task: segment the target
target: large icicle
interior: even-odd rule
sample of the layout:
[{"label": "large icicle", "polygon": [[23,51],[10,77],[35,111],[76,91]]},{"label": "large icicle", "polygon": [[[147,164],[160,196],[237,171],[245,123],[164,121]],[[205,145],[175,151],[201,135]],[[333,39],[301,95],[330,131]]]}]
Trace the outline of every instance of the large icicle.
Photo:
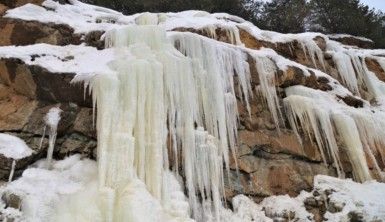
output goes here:
[{"label": "large icicle", "polygon": [[[150,194],[157,200],[164,202],[169,195],[164,186],[164,171],[170,167],[169,159],[173,159],[173,167],[177,173],[180,161],[182,161],[190,205],[197,220],[205,220],[210,216],[218,222],[224,192],[222,162],[229,170],[229,153],[235,154],[237,135],[237,121],[238,115],[233,78],[236,73],[239,80],[239,90],[249,110],[248,102],[251,92],[249,67],[246,61],[246,54],[237,47],[226,44],[219,44],[213,40],[189,33],[172,33],[167,39],[166,32],[158,26],[133,26],[111,31],[106,34],[106,47],[115,47],[117,59],[109,65],[117,73],[113,74],[103,74],[93,77],[90,81],[94,102],[97,107],[98,154],[99,174],[99,185],[105,200],[103,209],[110,209],[113,214],[105,214],[106,220],[118,221],[126,216],[120,214],[130,207],[130,202],[125,204],[123,200],[130,198],[125,194],[132,181],[138,180],[143,181]],[[147,23],[148,18],[144,18],[143,23]],[[175,50],[174,45],[181,51]]]},{"label": "large icicle", "polygon": [[237,132],[237,125],[236,127],[238,112],[236,107],[236,102],[233,78],[235,72],[239,79],[239,90],[243,96],[248,110],[250,110],[249,103],[249,96],[251,95],[250,72],[246,55],[241,49],[224,44],[219,44],[215,41],[210,39],[204,38],[196,34],[188,33],[172,33],[170,36],[175,46],[184,54],[188,57],[193,59],[194,68],[197,73],[196,81],[197,86],[199,113],[197,121],[198,125],[204,126],[210,134],[219,139],[220,152],[224,159],[227,169],[229,164],[228,146],[230,145],[230,149],[233,155],[235,155],[235,144]]},{"label": "large icicle", "polygon": [[285,90],[288,97],[284,99],[284,104],[288,119],[291,126],[300,141],[302,141],[298,131],[300,126],[304,132],[310,138],[314,137],[319,148],[320,152],[325,164],[327,161],[327,157],[332,159],[337,171],[339,177],[344,177],[344,174],[339,156],[337,143],[334,135],[332,123],[331,123],[328,111],[319,108],[313,100],[302,95],[298,95],[302,88],[290,87]]},{"label": "large icicle", "polygon": [[333,59],[339,72],[340,77],[344,85],[345,85],[353,92],[358,95],[359,95],[359,89],[357,81],[358,81],[356,76],[355,75],[355,71],[353,65],[350,61],[351,57],[346,54],[342,52],[335,52],[333,55]]},{"label": "large icicle", "polygon": [[325,65],[325,63],[323,53],[322,51],[314,40],[308,36],[303,36],[305,37],[299,37],[299,39],[298,40],[302,48],[306,59],[310,58],[314,66],[317,68],[317,60],[318,60],[324,70],[326,70]]},{"label": "large icicle", "polygon": [[374,98],[378,101],[381,101],[385,95],[385,84],[381,83],[373,72],[369,71],[365,61],[367,56],[366,54],[353,49],[347,49],[343,47],[338,43],[334,41],[328,41],[327,48],[331,53],[335,64],[338,71],[339,76],[344,84],[351,90],[358,95],[360,94],[360,90],[364,90],[368,92],[370,96],[364,94],[365,99],[370,100]]},{"label": "large icicle", "polygon": [[353,119],[347,115],[337,113],[339,114],[333,114],[332,116],[338,132],[345,144],[347,153],[351,164],[353,168],[353,173],[356,180],[362,182],[369,180],[371,180],[371,176],[369,170],[365,157],[365,154],[360,140],[360,136],[356,125]]},{"label": "large icicle", "polygon": [[284,100],[284,104],[287,112],[289,123],[300,140],[298,132],[299,127],[311,138],[315,138],[317,144],[321,151],[323,158],[327,157],[331,157],[339,175],[343,177],[343,172],[338,154],[338,148],[335,134],[338,134],[345,146],[344,147],[353,167],[353,173],[356,180],[363,182],[372,179],[365,156],[367,154],[377,171],[377,178],[384,179],[374,154],[377,154],[378,159],[383,161],[384,153],[381,148],[385,143],[383,129],[385,126],[384,115],[381,111],[373,112],[367,108],[358,109],[338,103],[333,96],[325,92],[308,88],[301,86],[294,86],[285,89],[287,96]]},{"label": "large icicle", "polygon": [[253,55],[255,62],[255,66],[258,73],[259,81],[260,84],[256,88],[257,93],[261,95],[264,99],[271,113],[274,122],[278,130],[282,122],[282,113],[281,113],[279,101],[276,89],[275,82],[277,70],[275,63],[265,56],[260,56],[256,55]]}]

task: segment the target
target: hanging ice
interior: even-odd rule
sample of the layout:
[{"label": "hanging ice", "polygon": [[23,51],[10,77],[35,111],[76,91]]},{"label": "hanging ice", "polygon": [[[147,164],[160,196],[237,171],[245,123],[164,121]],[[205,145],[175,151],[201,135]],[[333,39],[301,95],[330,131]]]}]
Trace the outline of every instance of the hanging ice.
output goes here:
[{"label": "hanging ice", "polygon": [[[56,107],[52,108],[51,108],[46,115],[44,121],[45,119],[46,126],[48,126],[49,134],[48,132],[49,138],[49,146],[47,152],[47,168],[51,168],[52,162],[52,158],[55,144],[56,140],[58,123],[59,123],[61,117],[60,116],[60,112],[61,114],[62,110]],[[45,133],[45,128],[44,131]]]},{"label": "hanging ice", "polygon": [[337,171],[339,177],[344,177],[344,174],[338,152],[338,148],[334,133],[332,124],[330,120],[329,111],[318,107],[317,103],[312,100],[313,96],[320,96],[311,94],[311,91],[306,91],[306,87],[292,87],[286,88],[286,93],[288,97],[284,99],[284,103],[287,117],[292,128],[300,141],[302,141],[298,131],[300,126],[306,135],[310,138],[314,136],[324,162],[326,164],[328,158],[332,159]]},{"label": "hanging ice", "polygon": [[385,94],[385,86],[383,82],[379,81],[375,74],[369,70],[366,64],[366,59],[367,55],[356,50],[352,49],[346,49],[338,43],[334,41],[329,40],[327,44],[327,48],[331,53],[335,64],[338,71],[339,76],[344,84],[351,90],[358,95],[363,91],[367,91],[367,93],[362,95],[365,99],[369,101],[375,99],[378,101],[382,101]]},{"label": "hanging ice", "polygon": [[360,136],[355,123],[353,119],[347,115],[343,114],[333,114],[333,119],[337,129],[338,133],[342,138],[343,142],[344,141],[350,162],[353,168],[353,173],[356,180],[362,182],[372,179],[367,164],[365,157],[365,154],[360,140]]},{"label": "hanging ice", "polygon": [[253,55],[255,62],[256,69],[258,73],[259,81],[260,84],[255,88],[258,94],[262,95],[272,116],[274,122],[278,130],[282,122],[282,115],[279,102],[278,96],[276,90],[275,81],[277,70],[276,65],[268,58],[264,56]]},{"label": "hanging ice", "polygon": [[[239,91],[247,106],[251,92],[249,67],[246,61],[246,54],[239,49],[230,45],[213,43],[215,41],[189,33],[172,33],[166,38],[166,32],[158,26],[131,26],[113,31],[106,34],[106,46],[116,48],[116,59],[110,66],[117,74],[101,74],[90,80],[94,101],[97,107],[98,157],[99,173],[99,186],[104,198],[104,209],[113,212],[104,216],[110,221],[122,221],[127,215],[121,213],[133,206],[124,192],[134,180],[143,181],[151,196],[163,204],[169,195],[164,186],[164,173],[171,165],[176,173],[182,161],[190,205],[195,219],[202,220],[211,214],[218,221],[224,193],[222,163],[229,169],[229,153],[235,154],[235,146],[237,138],[237,121],[238,115],[233,78],[235,73],[239,79]],[[169,164],[169,158],[174,161]],[[175,50],[174,45],[181,51]]]}]

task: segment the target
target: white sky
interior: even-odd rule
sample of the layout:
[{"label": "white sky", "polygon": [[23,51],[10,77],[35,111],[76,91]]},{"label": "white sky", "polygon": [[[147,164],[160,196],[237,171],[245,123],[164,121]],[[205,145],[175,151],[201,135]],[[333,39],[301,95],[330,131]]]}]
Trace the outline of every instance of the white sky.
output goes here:
[{"label": "white sky", "polygon": [[375,7],[374,8],[382,10],[384,13],[385,11],[385,0],[361,0],[361,2],[371,7]]}]

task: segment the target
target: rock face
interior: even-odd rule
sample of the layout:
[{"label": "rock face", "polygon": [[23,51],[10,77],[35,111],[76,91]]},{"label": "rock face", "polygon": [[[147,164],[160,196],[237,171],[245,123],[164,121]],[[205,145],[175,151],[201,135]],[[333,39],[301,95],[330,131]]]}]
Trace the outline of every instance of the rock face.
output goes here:
[{"label": "rock face", "polygon": [[[96,158],[96,134],[93,119],[92,102],[90,96],[85,94],[83,85],[71,84],[75,73],[53,73],[41,67],[29,65],[18,59],[12,58],[1,58],[0,63],[0,132],[15,135],[25,140],[35,152],[32,156],[17,162],[16,175],[20,175],[23,169],[46,154],[47,138],[43,139],[40,147],[45,125],[43,118],[49,109],[56,106],[63,110],[62,117],[58,129],[58,137],[54,156],[60,158],[75,153],[80,153],[87,157]],[[251,116],[242,104],[238,95],[239,103],[238,156],[232,160],[232,169],[226,180],[226,190],[228,199],[237,194],[248,195],[258,200],[271,195],[284,194],[295,196],[302,190],[311,190],[314,176],[320,174],[336,176],[336,171],[331,164],[331,160],[323,162],[319,150],[312,139],[304,136],[302,145],[286,121],[279,131],[275,125],[268,108],[260,97],[254,97],[251,101]],[[57,45],[80,44],[84,42],[99,49],[104,48],[104,43],[101,39],[103,32],[92,32],[85,34],[75,34],[73,29],[65,25],[47,24],[31,21],[25,21],[0,17],[0,46],[17,45],[27,45],[39,43],[45,43]],[[310,68],[323,67],[318,59],[315,64],[307,57],[299,42],[273,44],[267,41],[257,40],[244,30],[240,29],[240,39],[245,46],[252,49],[258,49],[262,47],[274,49],[278,54],[298,63],[309,67],[310,75],[306,75],[297,67],[291,65],[285,73],[280,69],[277,74],[277,83],[280,107],[283,112],[282,104],[285,96],[282,88],[294,85],[301,85],[324,91],[330,91],[332,83],[326,78],[316,76]],[[324,68],[326,72],[337,78],[335,65],[325,51],[325,40],[321,36],[313,39],[321,49],[326,62]],[[380,80],[385,81],[385,74],[378,61],[367,59],[368,68],[377,75]],[[0,179],[6,179],[10,171],[12,160],[0,156]],[[20,6],[28,1],[0,1],[0,16],[9,7]],[[363,107],[363,101],[352,96],[340,97],[348,106]],[[308,209],[326,207],[318,200],[308,199],[307,203]],[[231,42],[224,30],[216,30],[217,41]],[[354,40],[342,39],[341,43],[352,44],[366,49],[371,46]],[[252,87],[260,85],[257,70],[251,70]],[[342,161],[347,175],[351,175],[352,168],[342,152]],[[174,31],[187,31],[209,36],[205,31],[181,28]],[[32,2],[38,4],[40,0]]]},{"label": "rock face", "polygon": [[374,48],[374,42],[368,39],[358,37],[347,35],[330,35],[329,38],[336,41],[340,42],[346,45],[355,46],[360,48],[369,49],[370,49]]}]

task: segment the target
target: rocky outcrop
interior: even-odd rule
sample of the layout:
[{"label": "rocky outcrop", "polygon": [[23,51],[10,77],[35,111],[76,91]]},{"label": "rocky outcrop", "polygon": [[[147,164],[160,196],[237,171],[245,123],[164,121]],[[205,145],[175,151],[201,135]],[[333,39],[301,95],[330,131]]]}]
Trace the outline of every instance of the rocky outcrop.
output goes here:
[{"label": "rocky outcrop", "polygon": [[[62,115],[62,119],[58,127],[58,137],[55,152],[58,159],[73,153],[81,153],[88,157],[95,158],[94,150],[96,146],[96,136],[92,121],[92,110],[89,96],[85,96],[83,86],[81,85],[74,85],[70,83],[75,74],[67,73],[61,74],[55,73],[51,73],[41,67],[35,66],[28,66],[16,59],[0,60],[0,132],[14,135],[19,137],[26,141],[26,142],[34,152],[33,156],[17,161],[16,169],[16,176],[21,174],[22,170],[35,161],[46,155],[46,150],[48,145],[46,137],[42,140],[45,126],[44,117],[49,109],[55,106],[63,110]],[[11,168],[12,160],[2,157],[0,169],[0,178],[4,179],[8,177]],[[43,141],[41,148],[40,146],[41,140]]]},{"label": "rocky outcrop", "polygon": [[40,5],[45,1],[43,0],[0,0],[0,4],[2,4],[8,7],[9,8],[15,8],[29,3],[33,4]]},{"label": "rocky outcrop", "polygon": [[[82,85],[70,84],[75,73],[52,73],[43,67],[28,65],[17,58],[0,59],[0,132],[8,133],[23,138],[35,152],[32,156],[17,162],[16,177],[31,163],[46,155],[47,139],[43,136],[45,124],[43,118],[49,109],[56,106],[63,110],[58,130],[58,136],[54,157],[60,158],[78,152],[89,158],[96,158],[96,137],[91,98],[86,94]],[[238,93],[239,126],[238,151],[236,159],[232,159],[231,169],[225,180],[227,197],[230,198],[237,194],[246,194],[258,201],[267,196],[281,194],[297,195],[301,190],[311,190],[314,176],[320,174],[336,176],[335,170],[331,165],[331,160],[322,161],[320,152],[313,139],[302,135],[302,145],[285,120],[278,130],[262,98],[255,97],[250,101],[251,107],[250,116],[241,101],[241,97]],[[324,68],[319,60],[314,64],[306,54],[298,41],[282,43],[274,43],[257,39],[241,28],[240,37],[243,44],[250,49],[272,48],[280,55],[305,66],[310,75],[305,74],[303,69],[293,65],[284,70],[278,70],[276,84],[282,110],[282,101],[285,96],[283,88],[295,85],[303,85],[310,88],[325,91],[332,91],[332,84],[328,78],[317,76],[311,68],[325,69],[327,73],[337,79],[336,69],[332,59],[325,51],[326,41],[321,35],[313,39],[322,51],[326,63]],[[45,43],[57,45],[79,44],[83,43],[100,49],[104,49],[104,41],[100,39],[104,32],[95,31],[84,34],[76,34],[72,28],[66,25],[48,24],[0,17],[0,46],[17,45],[28,45],[38,43]],[[0,156],[0,178],[7,179],[11,167],[12,160]],[[369,68],[384,82],[385,74],[376,60],[366,59]],[[349,106],[358,108],[363,106],[363,101],[352,96],[339,97]],[[224,29],[215,29],[216,40],[231,43],[232,40]],[[345,154],[341,152],[343,167],[347,175],[351,175],[352,168]],[[308,199],[309,209],[323,209],[324,205],[318,200]],[[188,28],[178,28],[173,31],[187,31],[210,37],[212,33]],[[13,4],[7,1],[0,6],[0,16],[9,7],[22,4],[23,1],[17,1]],[[251,69],[252,89],[259,84],[258,71]]]},{"label": "rocky outcrop", "polygon": [[371,49],[374,48],[374,42],[368,39],[364,38],[357,37],[349,35],[329,35],[329,38],[333,40],[337,41],[345,45],[355,46],[361,48],[367,49]]},{"label": "rocky outcrop", "polygon": [[[81,36],[73,33],[74,31],[73,29],[65,25],[47,24],[43,24],[38,22],[32,21],[25,21],[17,19],[0,18],[0,46],[15,45],[28,45],[38,43],[44,43],[57,45],[80,44],[81,40]],[[21,32],[24,35],[20,35]]]}]

